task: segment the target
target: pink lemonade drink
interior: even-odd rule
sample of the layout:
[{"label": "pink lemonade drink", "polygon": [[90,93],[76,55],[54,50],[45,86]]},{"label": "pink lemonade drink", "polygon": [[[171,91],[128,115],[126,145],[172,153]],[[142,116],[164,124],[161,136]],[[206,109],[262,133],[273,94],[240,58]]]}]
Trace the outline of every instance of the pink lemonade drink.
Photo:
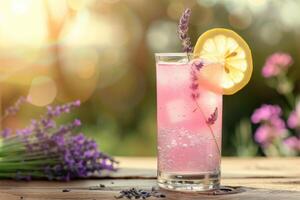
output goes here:
[{"label": "pink lemonade drink", "polygon": [[196,61],[189,59],[186,53],[170,53],[168,54],[156,54],[157,99],[158,157],[158,183],[160,187],[173,190],[194,191],[201,191],[219,188],[220,182],[221,134],[222,132],[222,94],[213,89],[213,85],[201,81],[201,73],[205,73],[206,70],[215,70],[215,77],[208,77],[212,79],[221,77],[218,68],[219,64],[211,64],[206,63],[200,59]]}]

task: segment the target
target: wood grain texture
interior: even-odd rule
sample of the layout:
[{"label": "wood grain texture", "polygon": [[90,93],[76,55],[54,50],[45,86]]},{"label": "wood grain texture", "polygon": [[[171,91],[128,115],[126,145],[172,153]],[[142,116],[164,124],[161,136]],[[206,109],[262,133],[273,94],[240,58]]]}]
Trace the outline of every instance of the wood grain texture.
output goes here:
[{"label": "wood grain texture", "polygon": [[[115,199],[114,197],[122,189],[127,189],[134,187],[150,190],[152,186],[156,186],[156,160],[153,158],[119,158],[121,170],[113,174],[106,174],[105,177],[94,177],[90,179],[79,180],[67,182],[31,181],[31,182],[7,180],[0,180],[0,200],[24,199],[29,200],[69,199],[110,200]],[[230,199],[234,200],[243,199],[260,200],[260,199],[283,200],[287,199],[296,200],[300,200],[300,158],[249,158],[245,159],[237,158],[224,158],[222,161],[222,185],[236,186],[245,191],[237,194],[217,195],[210,195],[198,193],[184,193],[164,191],[162,192],[168,196],[164,199],[178,200],[199,199],[218,199],[223,200]],[[100,188],[98,184],[104,184],[106,188]],[[63,189],[70,189],[70,192],[62,192]]]}]

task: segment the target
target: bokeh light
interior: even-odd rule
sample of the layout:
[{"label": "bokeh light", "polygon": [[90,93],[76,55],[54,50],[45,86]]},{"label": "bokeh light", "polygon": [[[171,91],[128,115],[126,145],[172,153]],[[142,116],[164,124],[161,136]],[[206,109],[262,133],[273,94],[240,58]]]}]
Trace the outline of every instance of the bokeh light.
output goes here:
[{"label": "bokeh light", "polygon": [[240,9],[242,10],[237,10],[233,13],[229,14],[229,17],[228,15],[230,25],[234,27],[235,28],[242,30],[246,29],[251,25],[252,21],[252,15],[249,10],[244,10]]},{"label": "bokeh light", "polygon": [[27,98],[30,103],[36,106],[45,106],[53,102],[57,94],[57,89],[54,80],[49,77],[45,76],[40,76],[33,79],[31,84]]},{"label": "bokeh light", "polygon": [[207,7],[211,7],[215,6],[218,0],[197,0],[197,3],[202,6]]},{"label": "bokeh light", "polygon": [[177,25],[175,22],[159,20],[160,21],[154,21],[150,26],[147,35],[147,43],[150,48],[155,52],[161,52],[172,51],[172,49],[177,49],[179,45],[179,42],[176,34],[174,34],[177,30]]},{"label": "bokeh light", "polygon": [[300,11],[299,13],[300,6],[300,2],[298,1],[287,1],[284,3],[280,5],[282,6],[278,15],[279,15],[284,26],[286,28],[290,29],[295,30],[299,29],[300,25],[300,19],[299,21],[300,15]]},{"label": "bokeh light", "polygon": [[265,23],[264,26],[261,27],[259,33],[262,40],[264,42],[269,45],[274,45],[278,44],[282,36],[282,34],[280,30],[280,26],[279,28],[276,24],[269,22],[270,23]]},{"label": "bokeh light", "polygon": [[180,17],[182,13],[181,11],[185,9],[185,7],[183,3],[179,1],[174,1],[170,2],[170,3],[167,8],[167,13],[170,18],[175,20],[177,21]]}]

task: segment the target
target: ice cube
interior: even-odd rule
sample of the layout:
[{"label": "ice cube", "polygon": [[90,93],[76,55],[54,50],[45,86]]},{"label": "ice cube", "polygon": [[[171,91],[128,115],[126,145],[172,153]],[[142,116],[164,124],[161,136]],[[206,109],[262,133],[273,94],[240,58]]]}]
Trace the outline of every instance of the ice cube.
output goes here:
[{"label": "ice cube", "polygon": [[190,76],[189,72],[190,72],[188,67],[185,65],[180,64],[176,63],[178,64],[159,64],[157,68],[157,81],[158,85],[176,88],[185,84],[188,83]]},{"label": "ice cube", "polygon": [[218,105],[219,101],[221,101],[222,97],[220,94],[217,94],[213,92],[209,91],[207,91],[203,90],[201,94],[199,99],[198,100],[199,106],[200,104],[202,108],[205,113],[212,113]]},{"label": "ice cube", "polygon": [[172,101],[171,101],[167,103],[167,110],[170,122],[173,123],[177,123],[186,120],[187,117],[189,113],[189,108],[185,101],[182,99],[177,99]]}]

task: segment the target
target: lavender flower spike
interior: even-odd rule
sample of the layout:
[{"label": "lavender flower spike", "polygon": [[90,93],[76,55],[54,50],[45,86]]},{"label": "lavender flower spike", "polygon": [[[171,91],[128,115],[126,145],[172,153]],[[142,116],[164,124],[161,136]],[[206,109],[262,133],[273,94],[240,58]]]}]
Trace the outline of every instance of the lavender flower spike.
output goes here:
[{"label": "lavender flower spike", "polygon": [[6,108],[3,118],[5,118],[9,116],[13,116],[17,114],[16,113],[20,110],[20,108],[25,102],[26,104],[26,98],[22,96],[14,103],[15,104],[11,106],[7,108]]},{"label": "lavender flower spike", "polygon": [[218,108],[216,107],[214,111],[207,120],[206,123],[210,125],[213,125],[214,124],[218,117]]},{"label": "lavender flower spike", "polygon": [[179,38],[182,42],[183,47],[183,51],[189,53],[193,51],[193,47],[191,45],[191,41],[189,36],[188,35],[188,26],[191,13],[191,9],[187,8],[183,13],[180,19],[178,27],[178,36]]}]

